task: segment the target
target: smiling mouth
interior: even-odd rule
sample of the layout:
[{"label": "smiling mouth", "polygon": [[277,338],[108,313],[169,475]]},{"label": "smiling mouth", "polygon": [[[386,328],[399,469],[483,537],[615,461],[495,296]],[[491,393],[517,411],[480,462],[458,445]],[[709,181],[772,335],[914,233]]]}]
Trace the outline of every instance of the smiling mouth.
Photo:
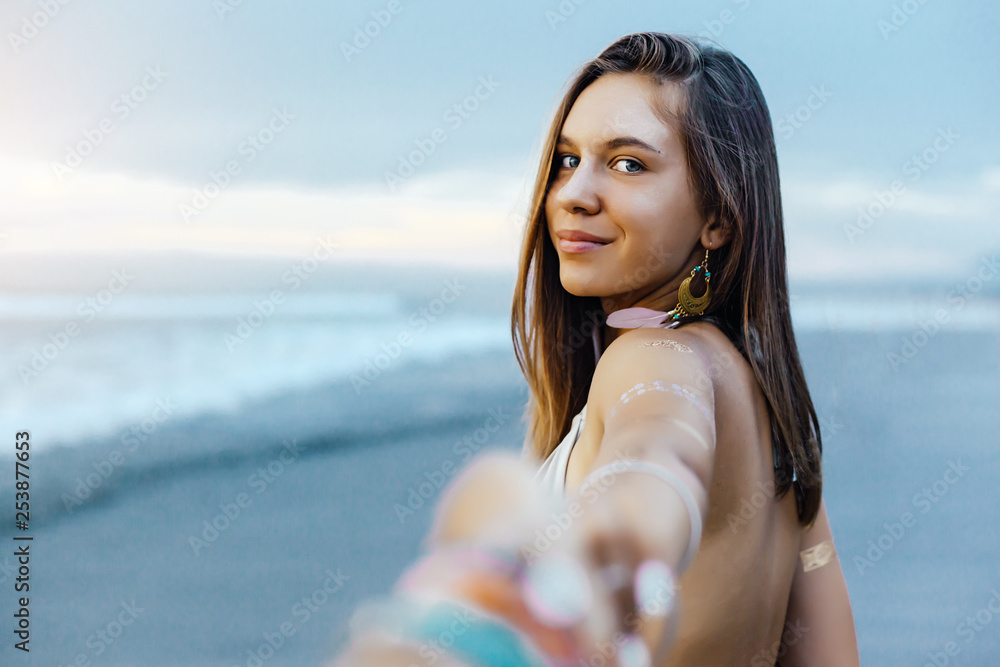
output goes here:
[{"label": "smiling mouth", "polygon": [[612,242],[582,241],[572,241],[564,239],[559,239],[558,244],[559,249],[568,253],[580,253],[595,250],[610,244]]}]

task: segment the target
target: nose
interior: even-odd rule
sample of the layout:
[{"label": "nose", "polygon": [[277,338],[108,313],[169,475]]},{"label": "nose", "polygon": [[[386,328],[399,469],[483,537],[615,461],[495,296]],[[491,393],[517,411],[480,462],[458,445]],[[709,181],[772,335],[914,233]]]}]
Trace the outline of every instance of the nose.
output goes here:
[{"label": "nose", "polygon": [[554,197],[557,206],[570,213],[583,213],[594,214],[600,210],[599,184],[592,168],[588,164],[581,160],[577,166],[570,171],[568,176],[561,179],[555,186],[555,190],[549,195]]}]

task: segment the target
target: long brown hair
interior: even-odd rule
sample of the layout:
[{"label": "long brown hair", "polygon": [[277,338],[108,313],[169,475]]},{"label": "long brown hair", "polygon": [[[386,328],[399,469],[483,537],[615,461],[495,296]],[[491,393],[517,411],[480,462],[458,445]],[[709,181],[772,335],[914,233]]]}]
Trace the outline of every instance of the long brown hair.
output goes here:
[{"label": "long brown hair", "polygon": [[678,125],[697,203],[704,220],[716,215],[733,230],[731,241],[712,253],[710,264],[713,293],[706,315],[714,319],[751,366],[769,406],[773,443],[779,461],[774,472],[778,498],[794,487],[800,524],[811,525],[818,513],[822,488],[820,427],[803,372],[791,324],[778,167],[771,118],[758,82],[745,64],[729,52],[684,36],[645,32],[624,36],[578,70],[556,111],[544,144],[527,220],[512,308],[511,332],[518,362],[532,392],[523,419],[530,421],[523,452],[543,461],[567,433],[574,415],[584,407],[596,365],[590,334],[604,325],[604,314],[599,297],[578,297],[564,290],[559,279],[559,259],[546,230],[545,199],[554,176],[555,144],[570,110],[584,88],[608,73],[635,73],[679,85],[681,104],[677,115],[664,106],[656,111],[664,121]]}]

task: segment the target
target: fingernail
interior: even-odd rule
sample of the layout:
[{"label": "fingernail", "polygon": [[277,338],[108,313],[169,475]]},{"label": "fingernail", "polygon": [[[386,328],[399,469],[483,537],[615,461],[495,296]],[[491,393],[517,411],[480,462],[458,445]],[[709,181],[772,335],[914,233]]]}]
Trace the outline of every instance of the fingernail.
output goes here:
[{"label": "fingernail", "polygon": [[651,655],[643,640],[637,634],[628,634],[622,641],[619,650],[619,664],[623,667],[651,667]]}]

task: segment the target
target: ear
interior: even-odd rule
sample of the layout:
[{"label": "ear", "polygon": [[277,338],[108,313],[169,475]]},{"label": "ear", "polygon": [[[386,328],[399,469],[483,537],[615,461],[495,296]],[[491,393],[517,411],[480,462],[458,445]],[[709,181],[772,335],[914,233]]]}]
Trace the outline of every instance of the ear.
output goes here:
[{"label": "ear", "polygon": [[703,228],[700,238],[703,247],[710,249],[716,249],[726,244],[731,241],[733,234],[732,226],[722,221],[717,211],[712,213],[711,217]]}]

